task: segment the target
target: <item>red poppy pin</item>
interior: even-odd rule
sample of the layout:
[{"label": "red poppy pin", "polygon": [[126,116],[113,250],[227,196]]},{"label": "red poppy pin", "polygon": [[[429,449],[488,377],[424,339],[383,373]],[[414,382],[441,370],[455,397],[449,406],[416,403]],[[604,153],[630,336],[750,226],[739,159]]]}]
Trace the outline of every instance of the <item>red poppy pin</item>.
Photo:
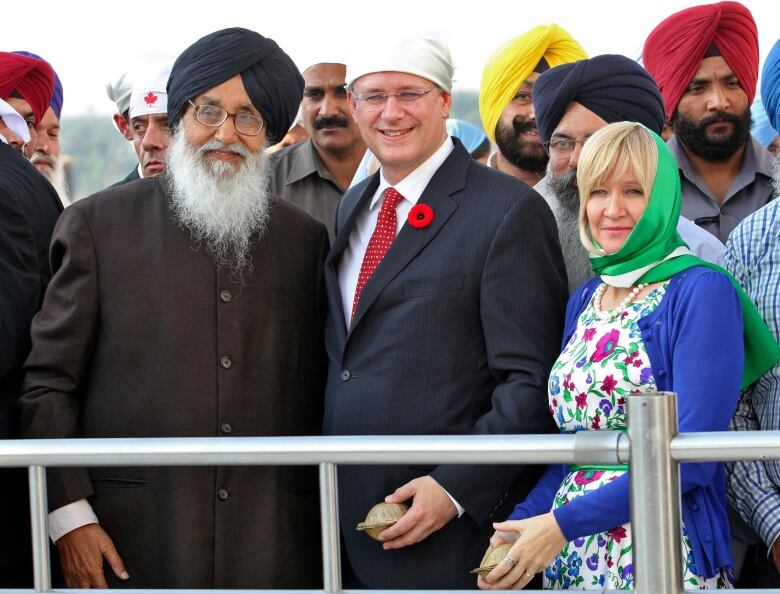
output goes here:
[{"label": "red poppy pin", "polygon": [[421,229],[429,226],[434,219],[434,212],[432,208],[426,204],[422,203],[418,203],[412,207],[408,215],[408,223],[413,227],[417,229]]}]

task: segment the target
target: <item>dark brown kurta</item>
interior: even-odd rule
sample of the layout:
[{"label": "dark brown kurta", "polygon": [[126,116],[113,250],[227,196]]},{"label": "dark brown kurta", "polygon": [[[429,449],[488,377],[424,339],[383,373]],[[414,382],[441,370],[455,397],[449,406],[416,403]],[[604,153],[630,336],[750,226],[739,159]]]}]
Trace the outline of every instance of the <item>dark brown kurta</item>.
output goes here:
[{"label": "dark brown kurta", "polygon": [[[51,254],[54,276],[32,328],[33,350],[28,360],[21,409],[25,437],[265,436],[319,434],[321,425],[323,378],[322,318],[323,312],[322,264],[328,247],[326,229],[297,208],[276,200],[266,234],[252,249],[253,272],[237,283],[228,270],[217,270],[209,253],[171,219],[163,176],[109,189],[69,207],[54,231]],[[322,587],[316,470],[312,468],[166,468],[144,467],[49,471],[49,499],[51,510],[88,495],[102,525],[113,540],[131,575],[127,587],[258,588]]]}]

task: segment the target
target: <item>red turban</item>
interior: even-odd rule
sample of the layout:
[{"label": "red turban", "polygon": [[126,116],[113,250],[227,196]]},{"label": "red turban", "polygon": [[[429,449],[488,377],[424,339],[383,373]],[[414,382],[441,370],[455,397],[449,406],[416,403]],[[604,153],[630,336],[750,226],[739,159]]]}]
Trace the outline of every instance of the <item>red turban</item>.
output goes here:
[{"label": "red turban", "polygon": [[667,119],[671,119],[682,97],[710,47],[714,47],[737,76],[740,86],[747,95],[749,104],[753,102],[757,86],[759,54],[757,29],[753,17],[747,8],[738,2],[725,1],[717,3],[692,7],[673,14],[658,25],[649,35],[644,47],[642,59],[645,67],[655,79],[664,99]]},{"label": "red turban", "polygon": [[0,98],[7,100],[15,92],[22,96],[30,105],[36,118],[36,122],[40,123],[50,103],[54,87],[54,73],[50,65],[45,61],[9,52],[0,52]]}]

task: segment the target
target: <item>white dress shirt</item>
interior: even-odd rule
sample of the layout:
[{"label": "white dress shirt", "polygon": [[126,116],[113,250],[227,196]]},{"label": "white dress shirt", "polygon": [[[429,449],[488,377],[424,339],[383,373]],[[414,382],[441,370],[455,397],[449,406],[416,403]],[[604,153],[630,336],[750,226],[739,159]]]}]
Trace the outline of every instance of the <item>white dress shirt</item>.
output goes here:
[{"label": "white dress shirt", "polygon": [[[342,298],[342,304],[346,326],[350,326],[355,291],[360,270],[369,241],[374,231],[383,198],[384,191],[389,187],[394,187],[404,198],[396,209],[396,236],[406,222],[412,208],[421,198],[424,190],[435,173],[454,149],[454,143],[449,135],[439,149],[435,152],[420,166],[395,185],[391,184],[385,179],[383,169],[380,168],[380,183],[369,204],[369,208],[359,213],[355,221],[355,225],[350,235],[349,242],[343,253],[339,267],[339,282]],[[466,511],[446,490],[442,488],[457,509],[458,518]]]}]

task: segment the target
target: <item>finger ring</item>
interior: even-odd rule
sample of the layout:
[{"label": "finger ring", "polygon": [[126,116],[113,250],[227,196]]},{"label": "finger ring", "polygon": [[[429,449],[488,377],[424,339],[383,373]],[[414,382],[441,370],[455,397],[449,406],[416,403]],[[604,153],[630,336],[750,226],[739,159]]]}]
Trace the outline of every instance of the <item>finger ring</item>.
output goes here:
[{"label": "finger ring", "polygon": [[517,566],[517,561],[508,555],[503,559],[503,562],[513,568],[516,564]]}]

